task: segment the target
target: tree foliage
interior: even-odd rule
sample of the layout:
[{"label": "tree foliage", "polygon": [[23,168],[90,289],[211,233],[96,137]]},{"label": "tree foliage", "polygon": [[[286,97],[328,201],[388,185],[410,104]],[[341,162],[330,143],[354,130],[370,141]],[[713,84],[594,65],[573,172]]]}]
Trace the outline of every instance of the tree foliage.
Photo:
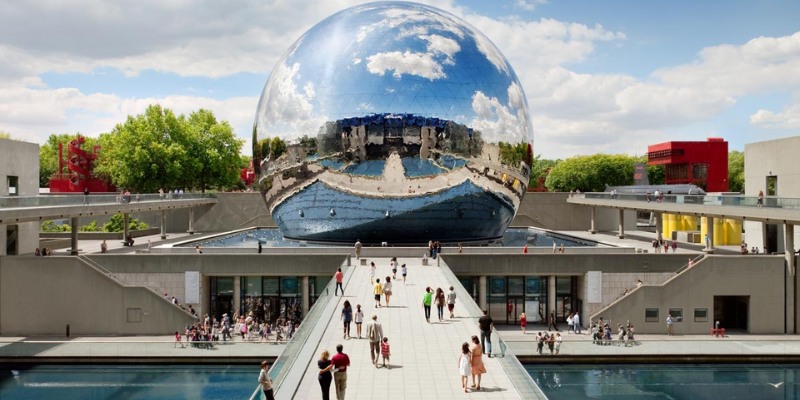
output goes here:
[{"label": "tree foliage", "polygon": [[529,187],[533,188],[538,187],[538,183],[540,178],[546,179],[550,169],[551,169],[562,160],[541,159],[541,155],[537,155],[537,156],[533,158],[529,183]]},{"label": "tree foliage", "polygon": [[0,130],[0,139],[8,139],[13,140],[13,139],[10,133],[2,130]]},{"label": "tree foliage", "polygon": [[728,182],[729,186],[728,190],[732,192],[739,192],[743,193],[745,188],[744,167],[745,169],[745,156],[743,152],[733,150],[728,154]]},{"label": "tree foliage", "polygon": [[528,148],[528,143],[524,142],[521,142],[515,145],[514,144],[506,143],[501,141],[498,145],[499,147],[499,154],[500,162],[503,164],[514,167],[519,167],[521,162],[525,160]]},{"label": "tree foliage", "polygon": [[170,110],[157,105],[150,105],[143,114],[128,117],[125,122],[117,125],[110,133],[101,135],[101,143],[104,150],[101,154],[97,172],[108,176],[116,186],[139,192],[156,192],[159,188],[204,189],[212,187],[226,188],[235,184],[234,175],[238,180],[239,168],[243,167],[238,154],[243,141],[236,139],[228,122],[218,122],[210,111],[200,110],[187,117],[183,115],[177,116]]},{"label": "tree foliage", "polygon": [[[558,191],[564,191],[579,190],[583,192],[595,192],[604,191],[606,185],[615,186],[633,185],[634,163],[646,161],[643,156],[635,157],[624,155],[595,154],[593,155],[572,157],[559,162],[551,169],[545,185],[551,190]],[[648,166],[648,173],[650,180],[650,184],[660,184],[664,182],[663,168],[655,166]]]},{"label": "tree foliage", "polygon": [[[124,222],[124,216],[121,214],[114,214],[102,227],[102,232],[123,232]],[[137,219],[133,218],[129,218],[128,226],[130,231],[148,229],[149,225]]]},{"label": "tree foliage", "polygon": [[[267,138],[259,140],[255,149],[258,151],[257,157],[262,160],[268,159],[275,160],[285,153],[287,149],[287,143],[277,136],[272,138]],[[316,147],[316,140],[314,139],[314,144]],[[253,157],[256,157],[255,152]]]}]

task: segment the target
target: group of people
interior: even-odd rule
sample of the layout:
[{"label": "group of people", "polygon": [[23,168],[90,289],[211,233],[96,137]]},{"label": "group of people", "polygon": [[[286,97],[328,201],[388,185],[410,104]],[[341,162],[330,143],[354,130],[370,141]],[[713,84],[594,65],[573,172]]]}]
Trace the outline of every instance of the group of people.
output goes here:
[{"label": "group of people", "polygon": [[749,250],[748,251],[748,246],[746,242],[743,241],[741,245],[740,246],[740,252],[742,255],[751,254],[760,254],[760,250],[756,247],[754,246]]},{"label": "group of people", "polygon": [[444,320],[444,308],[446,304],[451,318],[455,318],[454,313],[455,302],[457,297],[453,286],[450,286],[449,291],[446,296],[442,288],[438,288],[434,291],[431,287],[427,287],[422,302],[426,320],[430,324],[431,310],[431,306],[435,303],[437,310],[437,315],[440,323]]},{"label": "group of people", "polygon": [[184,193],[183,189],[177,189],[177,188],[171,191],[169,190],[166,191],[162,188],[160,188],[158,194],[159,192],[159,197],[163,199],[165,197],[168,199],[180,199]]},{"label": "group of people", "polygon": [[37,256],[48,256],[52,255],[52,250],[48,248],[41,248],[41,249],[37,247],[35,250],[34,255]]},{"label": "group of people", "polygon": [[433,259],[437,259],[437,254],[441,254],[442,250],[442,248],[441,244],[438,240],[436,241],[429,240],[428,245],[429,252],[429,256]]},{"label": "group of people", "polygon": [[669,241],[664,240],[660,238],[653,240],[652,244],[655,253],[660,253],[663,246],[663,253],[668,253],[669,249],[672,249],[673,253],[677,251],[678,244],[675,240]]},{"label": "group of people", "polygon": [[557,355],[560,353],[560,349],[562,342],[562,338],[560,332],[551,333],[549,332],[538,332],[536,340],[537,348],[537,353],[542,356],[543,352],[544,346],[547,345],[549,349],[551,355]]},{"label": "group of people", "polygon": [[[592,344],[609,345],[615,343],[612,337],[612,331],[610,325],[601,318],[597,321],[592,323],[591,330]],[[635,344],[635,329],[629,320],[626,325],[618,324],[617,331],[617,339],[616,344],[619,345],[631,346]]]}]

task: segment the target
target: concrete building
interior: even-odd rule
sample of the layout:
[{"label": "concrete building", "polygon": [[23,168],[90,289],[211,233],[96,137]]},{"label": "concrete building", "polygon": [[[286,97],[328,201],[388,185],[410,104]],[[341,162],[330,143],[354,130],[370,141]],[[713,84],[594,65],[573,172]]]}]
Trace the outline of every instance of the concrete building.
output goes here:
[{"label": "concrete building", "polygon": [[[800,167],[796,158],[800,151],[800,136],[753,143],[745,145],[745,195],[755,198],[760,191],[764,193],[763,207],[775,207],[779,197],[784,201],[792,200],[800,203]],[[778,221],[774,223],[754,221],[745,221],[744,227],[745,233],[743,241],[747,242],[749,248],[755,247],[768,253],[783,252],[786,247],[784,241],[787,235],[784,230],[783,221]],[[794,249],[800,248],[800,229],[796,226],[787,226],[793,233]]]},{"label": "concrete building", "polygon": [[[37,144],[7,139],[0,139],[0,197],[7,196],[37,196],[39,191],[39,145]],[[39,224],[35,222],[20,223],[0,225],[0,255],[6,255],[29,254],[33,253],[38,245]]]}]

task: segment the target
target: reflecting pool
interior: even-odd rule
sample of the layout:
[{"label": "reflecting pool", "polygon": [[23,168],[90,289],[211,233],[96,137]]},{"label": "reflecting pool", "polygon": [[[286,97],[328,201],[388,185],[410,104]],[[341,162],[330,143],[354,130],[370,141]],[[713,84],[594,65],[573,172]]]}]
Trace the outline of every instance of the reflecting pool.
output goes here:
[{"label": "reflecting pool", "polygon": [[34,367],[26,366],[12,367],[0,366],[0,399],[36,399],[63,400],[137,399],[160,400],[191,399],[240,400],[249,398],[257,386],[259,366],[195,365],[43,365]]},{"label": "reflecting pool", "polygon": [[646,365],[570,365],[560,366],[525,365],[526,369],[550,400],[601,399],[690,399],[694,400],[771,399],[794,399],[800,396],[798,389],[800,365],[766,364],[735,364],[671,365],[660,364]]},{"label": "reflecting pool", "polygon": [[[193,247],[197,245],[204,247],[249,248],[257,248],[259,242],[265,247],[289,247],[316,246],[313,243],[285,238],[278,228],[257,228],[225,234],[213,237],[181,244],[175,246],[186,247]],[[508,228],[500,240],[489,245],[495,246],[520,247],[527,245],[531,247],[551,247],[554,242],[557,246],[572,247],[595,247],[597,243],[559,234],[554,234],[534,228]],[[320,246],[339,246],[352,247],[353,243],[341,243],[332,242],[317,245]],[[486,243],[479,243],[475,244],[464,243],[465,246],[480,245],[486,245]],[[454,243],[443,243],[444,245],[452,247]]]}]

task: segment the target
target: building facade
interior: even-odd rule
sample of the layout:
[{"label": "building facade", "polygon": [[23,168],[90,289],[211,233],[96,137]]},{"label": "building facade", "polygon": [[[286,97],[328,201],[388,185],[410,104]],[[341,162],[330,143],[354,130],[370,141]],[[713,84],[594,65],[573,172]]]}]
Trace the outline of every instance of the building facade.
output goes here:
[{"label": "building facade", "polygon": [[[0,197],[37,196],[39,189],[39,144],[7,139],[0,139]],[[35,222],[7,224],[0,225],[0,255],[32,254],[38,245],[39,224]],[[12,198],[5,201],[13,201]]]},{"label": "building facade", "polygon": [[648,146],[648,165],[662,165],[665,169],[665,184],[694,184],[708,192],[728,192],[728,144],[723,138],[709,138],[704,142],[682,142],[674,141],[661,143]]}]

